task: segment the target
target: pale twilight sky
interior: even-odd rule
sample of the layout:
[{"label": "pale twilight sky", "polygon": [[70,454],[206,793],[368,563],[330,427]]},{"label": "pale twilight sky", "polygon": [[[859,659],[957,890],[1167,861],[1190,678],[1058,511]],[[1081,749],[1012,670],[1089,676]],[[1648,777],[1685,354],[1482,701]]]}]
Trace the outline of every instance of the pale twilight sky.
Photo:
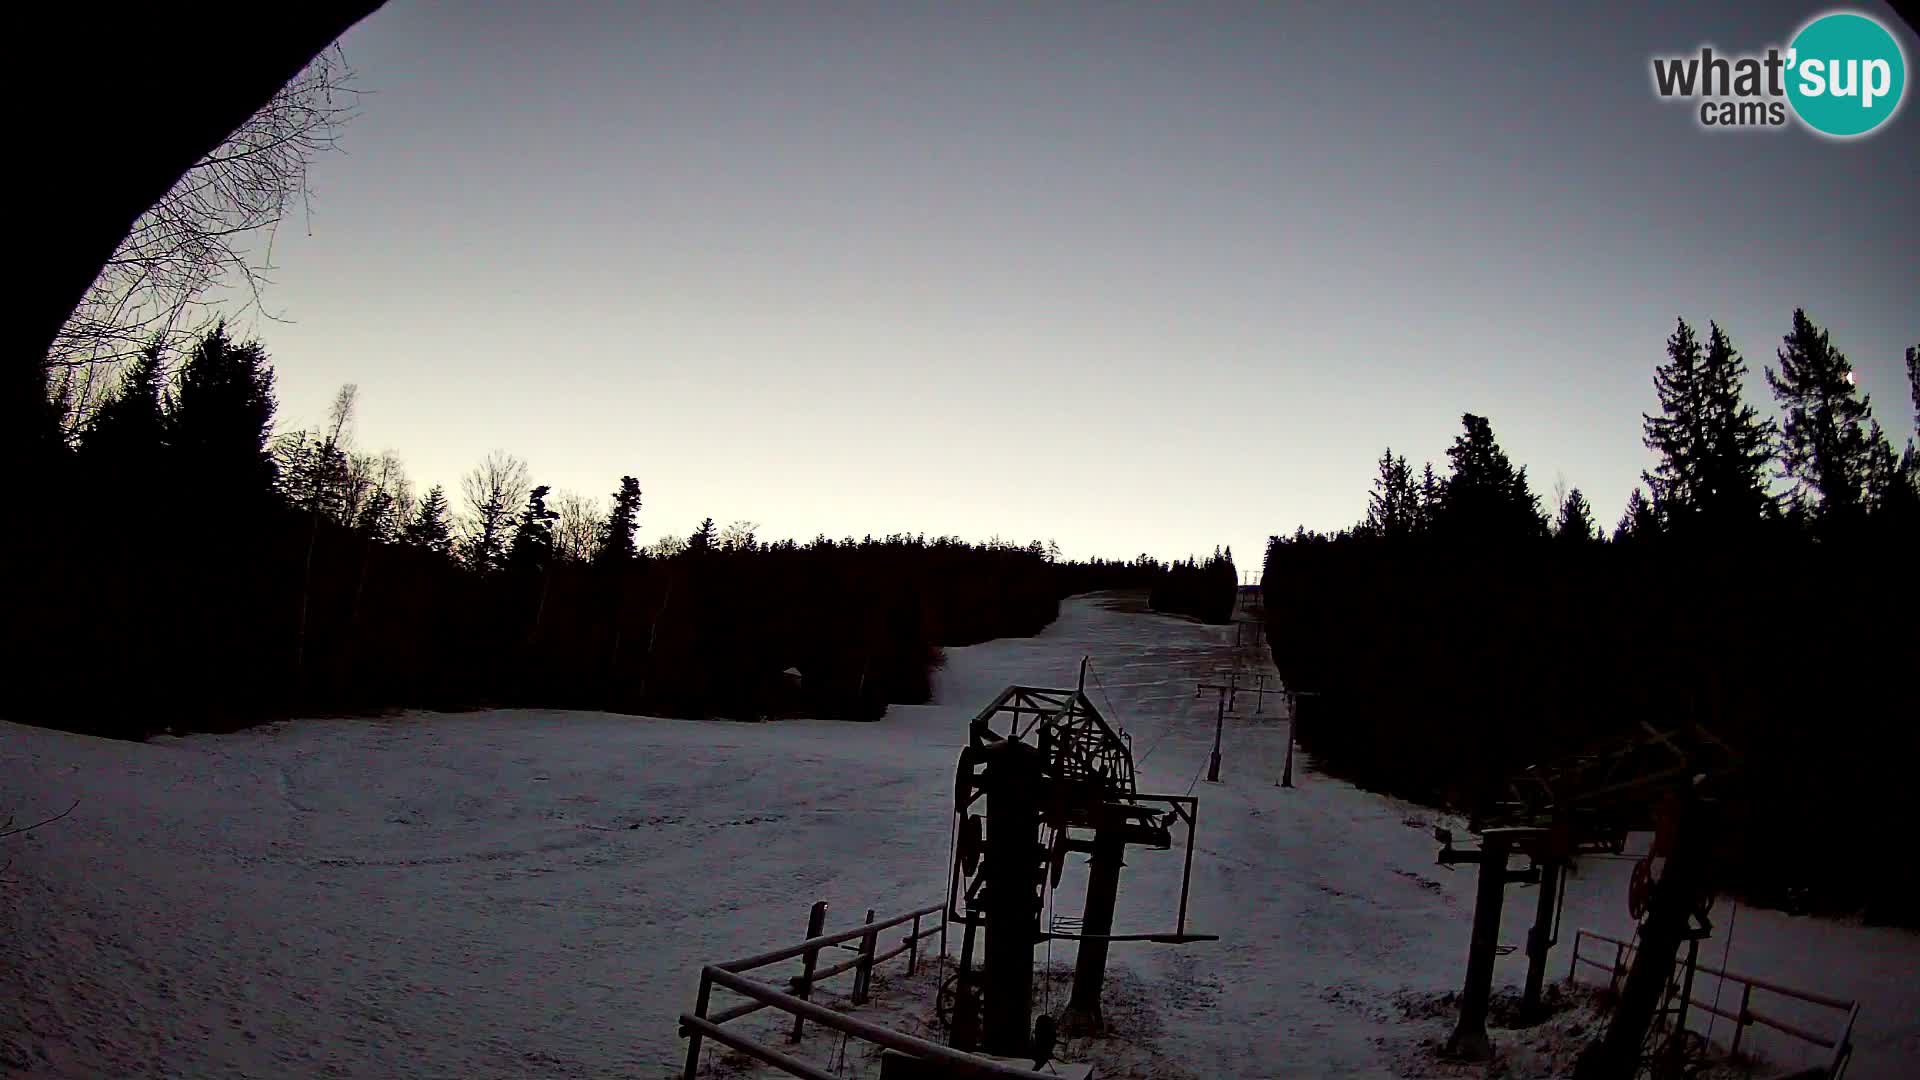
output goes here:
[{"label": "pale twilight sky", "polygon": [[[1557,479],[1584,489],[1611,523],[1644,466],[1639,414],[1654,407],[1650,376],[1676,315],[1722,321],[1753,367],[1748,396],[1772,409],[1760,376],[1798,304],[1834,333],[1898,442],[1912,432],[1900,355],[1920,338],[1920,119],[1911,103],[1874,137],[1845,144],[1790,130],[1713,134],[1649,90],[1649,55],[1779,45],[1824,4],[1562,5],[831,4],[461,5],[396,0],[344,40],[366,94],[340,154],[318,165],[313,216],[281,231],[271,306],[292,321],[256,325],[279,369],[282,428],[317,425],[339,383],[360,385],[359,446],[399,451],[420,487],[456,478],[493,447],[527,458],[536,481],[603,497],[629,472],[644,488],[643,539],[690,531],[701,517],[756,520],[769,538],[915,531],[1058,541],[1069,555],[1183,555],[1231,543],[1242,569],[1254,569],[1267,534],[1356,521],[1382,446],[1439,464],[1464,410],[1485,414],[1545,500]],[[1914,59],[1920,44],[1884,7],[1873,5]]]}]

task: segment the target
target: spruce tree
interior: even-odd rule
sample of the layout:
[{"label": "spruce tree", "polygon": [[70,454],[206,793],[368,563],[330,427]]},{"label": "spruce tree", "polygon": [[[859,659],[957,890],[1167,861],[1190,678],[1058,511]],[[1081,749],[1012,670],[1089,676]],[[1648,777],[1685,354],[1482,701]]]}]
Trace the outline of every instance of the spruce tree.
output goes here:
[{"label": "spruce tree", "polygon": [[384,488],[375,488],[362,506],[354,525],[362,535],[379,542],[391,542],[399,532],[398,509],[392,494]]},{"label": "spruce tree", "polygon": [[1700,374],[1702,457],[1699,470],[1698,510],[1709,527],[1723,534],[1745,529],[1775,510],[1774,499],[1768,489],[1776,432],[1774,426],[1743,400],[1746,364],[1718,323],[1710,323],[1710,335]]},{"label": "spruce tree", "polygon": [[521,570],[541,570],[551,563],[553,554],[552,523],[559,515],[546,506],[546,497],[550,490],[549,486],[541,485],[531,489],[526,507],[520,516],[508,553],[508,565]]},{"label": "spruce tree", "polygon": [[635,544],[641,500],[641,492],[637,479],[631,476],[623,476],[612,500],[612,508],[608,515],[596,548],[595,561],[601,564],[612,564],[633,559],[636,555]]},{"label": "spruce tree", "polygon": [[708,516],[701,524],[687,539],[685,550],[697,554],[703,554],[714,550],[718,547],[716,526],[713,518]]},{"label": "spruce tree", "polygon": [[217,500],[234,506],[263,502],[273,487],[274,467],[266,445],[275,409],[273,369],[263,348],[258,342],[235,343],[221,323],[197,342],[179,371],[177,391],[167,415],[167,438],[180,473]]},{"label": "spruce tree", "polygon": [[1871,413],[1869,398],[1858,393],[1850,363],[1801,309],[1795,309],[1792,327],[1778,352],[1779,370],[1769,367],[1765,375],[1782,412],[1781,453],[1784,476],[1792,482],[1794,503],[1821,525],[1856,521],[1864,509],[1872,454],[1869,432]]},{"label": "spruce tree", "polygon": [[1655,502],[1661,506],[1671,524],[1690,515],[1699,506],[1705,482],[1703,475],[1707,449],[1704,362],[1701,347],[1691,326],[1681,317],[1673,334],[1666,340],[1667,360],[1655,369],[1654,382],[1661,409],[1661,416],[1643,415],[1643,442],[1660,458],[1653,471],[1641,474]]},{"label": "spruce tree", "polygon": [[1488,419],[1468,413],[1462,416],[1463,431],[1447,452],[1453,468],[1441,491],[1437,530],[1449,539],[1466,543],[1501,543],[1531,539],[1544,535],[1546,522],[1537,497],[1530,491],[1524,466],[1516,469],[1494,438]]},{"label": "spruce tree", "polygon": [[414,515],[403,531],[403,541],[409,545],[446,557],[451,555],[453,548],[453,534],[449,503],[443,488],[435,484],[420,499]]},{"label": "spruce tree", "polygon": [[[1920,345],[1907,348],[1905,356],[1914,413],[1915,430],[1920,431]],[[1902,472],[1911,488],[1920,499],[1920,453],[1913,439],[1909,439],[1902,460]]]},{"label": "spruce tree", "polygon": [[1569,491],[1558,509],[1554,533],[1558,540],[1573,543],[1591,542],[1599,538],[1592,516],[1591,504],[1577,487]]},{"label": "spruce tree", "polygon": [[1369,533],[1382,539],[1399,540],[1417,531],[1420,515],[1419,496],[1414,487],[1410,468],[1404,456],[1395,458],[1389,446],[1378,463],[1378,472],[1373,490],[1369,497],[1368,515],[1363,527]]},{"label": "spruce tree", "polygon": [[125,370],[114,392],[102,402],[80,433],[78,448],[82,461],[99,473],[110,475],[133,470],[145,471],[155,467],[165,449],[167,394],[164,355],[158,343],[145,348]]},{"label": "spruce tree", "polygon": [[1625,511],[1616,528],[1613,538],[1615,542],[1645,541],[1659,535],[1661,516],[1656,506],[1645,495],[1641,488],[1635,487],[1630,494]]},{"label": "spruce tree", "polygon": [[1438,478],[1431,462],[1426,462],[1423,467],[1422,476],[1416,496],[1416,531],[1423,535],[1431,532],[1437,517],[1442,489],[1442,483]]}]

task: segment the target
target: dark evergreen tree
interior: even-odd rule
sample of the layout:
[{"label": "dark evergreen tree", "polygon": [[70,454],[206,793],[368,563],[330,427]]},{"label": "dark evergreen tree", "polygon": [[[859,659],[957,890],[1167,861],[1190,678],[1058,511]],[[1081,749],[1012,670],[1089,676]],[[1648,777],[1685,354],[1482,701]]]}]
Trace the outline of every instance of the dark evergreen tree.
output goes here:
[{"label": "dark evergreen tree", "polygon": [[[1913,420],[1916,430],[1920,433],[1920,345],[1908,347],[1905,358],[1914,413]],[[1902,462],[1902,471],[1910,486],[1920,494],[1920,449],[1916,448],[1915,440],[1909,438]]]},{"label": "dark evergreen tree", "polygon": [[622,476],[619,488],[613,495],[612,504],[596,548],[595,561],[602,564],[612,564],[627,561],[636,557],[635,539],[638,526],[638,516],[641,506],[641,492],[637,479],[631,476]]},{"label": "dark evergreen tree", "polygon": [[1462,415],[1463,430],[1447,452],[1453,468],[1442,489],[1437,524],[1440,535],[1464,543],[1502,543],[1537,538],[1545,533],[1547,524],[1537,499],[1528,486],[1525,467],[1516,469],[1497,443],[1487,419],[1470,413]]},{"label": "dark evergreen tree", "polygon": [[[717,529],[713,518],[708,516],[688,538],[686,550],[698,554],[704,554],[715,550],[718,546]],[[867,542],[871,542],[870,536]]]},{"label": "dark evergreen tree", "polygon": [[273,488],[274,467],[266,445],[275,409],[273,369],[259,342],[234,343],[221,323],[198,342],[180,369],[176,396],[167,415],[167,436],[180,476],[190,477],[196,486],[228,504],[258,504]]},{"label": "dark evergreen tree", "polygon": [[1585,543],[1600,539],[1592,514],[1591,504],[1577,487],[1568,491],[1558,510],[1554,532],[1555,537],[1563,542]]},{"label": "dark evergreen tree", "polygon": [[274,490],[287,505],[302,512],[344,524],[355,524],[347,520],[350,462],[345,449],[305,430],[282,434],[271,441],[271,453],[274,469]]},{"label": "dark evergreen tree", "polygon": [[1630,494],[1626,509],[1616,528],[1613,538],[1615,542],[1645,541],[1659,535],[1661,516],[1657,508],[1645,495],[1641,488],[1635,487]]},{"label": "dark evergreen tree", "polygon": [[529,494],[527,504],[519,518],[508,552],[508,566],[523,570],[541,570],[551,563],[553,555],[552,523],[559,514],[546,506],[546,497],[551,489],[544,484],[533,488]]},{"label": "dark evergreen tree", "polygon": [[403,530],[403,541],[407,544],[444,557],[451,556],[454,544],[450,507],[443,488],[435,484],[420,499],[414,514]]},{"label": "dark evergreen tree", "polygon": [[1700,373],[1701,428],[1703,437],[1698,473],[1700,487],[1696,494],[1698,509],[1708,527],[1722,534],[1741,531],[1775,512],[1775,501],[1769,490],[1769,473],[1774,454],[1776,428],[1743,400],[1746,364],[1718,323],[1710,323],[1709,340]]},{"label": "dark evergreen tree", "polygon": [[143,472],[157,467],[165,448],[167,397],[164,355],[158,343],[147,348],[126,368],[115,391],[100,404],[80,434],[78,449],[83,462],[99,473],[118,474],[128,471]]},{"label": "dark evergreen tree", "polygon": [[1417,531],[1423,535],[1432,532],[1439,511],[1440,498],[1443,486],[1436,474],[1430,461],[1424,464],[1416,500],[1416,519]]},{"label": "dark evergreen tree", "polygon": [[1654,500],[1673,521],[1687,517],[1700,505],[1707,440],[1705,417],[1706,413],[1702,350],[1691,326],[1682,317],[1667,341],[1667,360],[1655,369],[1654,381],[1661,408],[1661,416],[1643,415],[1643,442],[1660,458],[1653,471],[1641,474]]},{"label": "dark evergreen tree", "polygon": [[1794,504],[1819,524],[1840,524],[1857,520],[1865,509],[1866,487],[1871,464],[1870,399],[1858,393],[1850,362],[1829,340],[1829,334],[1815,325],[1803,311],[1796,308],[1791,329],[1778,353],[1780,369],[1767,368],[1765,376],[1783,413],[1780,451],[1785,477],[1792,481]]},{"label": "dark evergreen tree", "polygon": [[1418,530],[1421,516],[1420,495],[1414,486],[1411,470],[1404,456],[1396,458],[1389,447],[1378,462],[1378,471],[1373,490],[1369,497],[1369,509],[1363,528],[1370,534],[1383,539],[1394,540],[1404,539]]},{"label": "dark evergreen tree", "polygon": [[355,523],[356,529],[367,538],[380,542],[391,542],[398,537],[401,526],[399,519],[400,511],[391,493],[384,488],[376,487],[367,498],[360,510]]}]

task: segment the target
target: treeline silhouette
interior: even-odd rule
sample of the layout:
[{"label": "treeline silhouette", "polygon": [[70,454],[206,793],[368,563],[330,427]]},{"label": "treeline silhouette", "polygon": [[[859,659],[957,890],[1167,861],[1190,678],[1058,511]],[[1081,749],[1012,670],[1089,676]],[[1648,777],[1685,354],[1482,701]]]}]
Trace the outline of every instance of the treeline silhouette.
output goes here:
[{"label": "treeline silhouette", "polygon": [[[1654,377],[1659,410],[1643,419],[1654,462],[1609,538],[1578,489],[1564,494],[1551,521],[1483,418],[1466,414],[1442,475],[1386,452],[1362,523],[1330,536],[1302,531],[1270,540],[1263,574],[1273,656],[1288,686],[1321,694],[1301,699],[1298,739],[1324,767],[1371,787],[1472,811],[1504,796],[1502,778],[1621,735],[1698,721],[1744,756],[1742,794],[1723,840],[1732,887],[1765,904],[1862,913],[1870,920],[1920,925],[1920,903],[1906,880],[1917,840],[1899,825],[1908,818],[1915,756],[1915,614],[1920,608],[1920,465],[1912,441],[1897,455],[1828,335],[1798,311],[1766,377],[1781,413],[1776,425],[1743,401],[1744,361],[1717,325],[1703,344],[1682,320]],[[1920,424],[1920,347],[1906,353],[1916,424]]]},{"label": "treeline silhouette", "polygon": [[395,457],[352,453],[343,436],[354,398],[345,389],[326,431],[273,434],[273,368],[259,343],[236,341],[217,328],[177,363],[153,349],[126,370],[118,388],[68,437],[58,408],[49,409],[26,463],[47,503],[15,519],[16,583],[4,620],[11,681],[4,706],[15,719],[116,736],[235,727],[295,711],[499,705],[594,707],[686,717],[820,716],[872,720],[891,702],[924,702],[941,647],[1036,633],[1056,617],[1063,582],[1095,579],[1124,564],[1058,564],[1050,547],[915,536],[764,543],[746,522],[721,530],[709,519],[689,536],[638,546],[643,493],[636,477],[621,477],[605,509],[531,484],[523,462],[495,453],[464,479],[464,515],[439,486],[415,497]]},{"label": "treeline silhouette", "polygon": [[1191,616],[1205,623],[1224,624],[1231,621],[1237,597],[1238,577],[1229,547],[1223,551],[1218,548],[1203,562],[1191,557],[1184,561],[1174,561],[1152,585],[1149,602],[1153,610]]}]

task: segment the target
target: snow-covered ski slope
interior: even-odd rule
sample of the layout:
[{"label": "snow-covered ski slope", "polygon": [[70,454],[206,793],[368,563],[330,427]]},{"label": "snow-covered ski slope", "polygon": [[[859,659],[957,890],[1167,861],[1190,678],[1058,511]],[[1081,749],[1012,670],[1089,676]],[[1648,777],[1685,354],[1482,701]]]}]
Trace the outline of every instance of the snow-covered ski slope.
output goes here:
[{"label": "snow-covered ski slope", "polygon": [[[125,744],[0,723],[0,816],[33,821],[79,802],[68,818],[1,843],[0,1072],[29,1076],[665,1076],[678,1070],[674,1017],[691,1002],[698,965],[799,939],[809,901],[829,900],[831,928],[938,899],[944,879],[954,762],[968,716],[1007,683],[1072,685],[1081,655],[1094,657],[1089,692],[1133,732],[1143,788],[1202,796],[1189,927],[1223,935],[1218,944],[1114,946],[1115,980],[1154,1012],[1159,1054],[1206,1078],[1407,1073],[1435,1024],[1417,1025],[1399,1004],[1457,987],[1464,970],[1472,878],[1434,866],[1433,814],[1305,770],[1292,791],[1276,788],[1285,728],[1244,701],[1227,727],[1223,783],[1197,782],[1212,737],[1214,695],[1195,695],[1196,679],[1230,658],[1231,631],[1155,616],[1104,598],[1077,598],[1042,635],[951,650],[931,706],[893,708],[879,724],[682,722],[588,713],[521,711],[290,722],[236,734]],[[1920,1070],[1920,939],[1913,935],[1741,909],[1733,925],[1732,969],[1866,1002],[1853,1077],[1896,1077]],[[1551,976],[1563,978],[1573,926],[1627,936],[1624,861],[1587,860],[1573,882]],[[1179,849],[1129,855],[1115,930],[1165,930],[1175,918]],[[1519,944],[1531,915],[1532,893],[1512,889],[1503,941]],[[1801,1060],[1791,1043],[1762,1029],[1748,1039],[1783,1062]],[[1518,983],[1523,956],[1503,957],[1496,981]],[[1079,914],[1072,869],[1055,910]],[[1727,938],[1718,934],[1703,952],[1718,964]]]}]

